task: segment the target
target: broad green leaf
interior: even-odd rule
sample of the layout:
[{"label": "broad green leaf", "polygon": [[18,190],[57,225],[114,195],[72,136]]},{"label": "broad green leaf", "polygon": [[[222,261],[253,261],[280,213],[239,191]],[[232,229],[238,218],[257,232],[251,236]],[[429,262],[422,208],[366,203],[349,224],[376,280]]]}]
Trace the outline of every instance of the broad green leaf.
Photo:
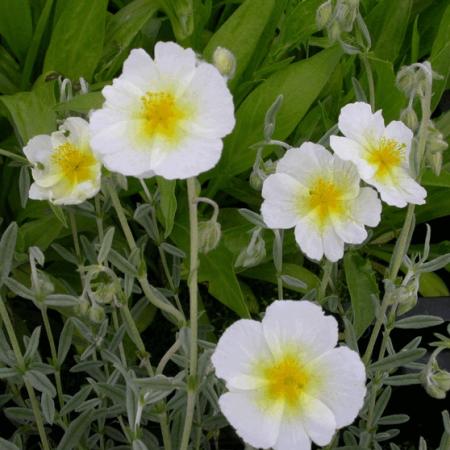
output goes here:
[{"label": "broad green leaf", "polygon": [[450,293],[446,285],[442,279],[436,273],[430,272],[420,274],[419,291],[422,296],[427,297],[436,297],[449,296]]},{"label": "broad green leaf", "polygon": [[4,47],[0,45],[0,94],[14,94],[19,90],[18,83],[20,76],[19,66],[15,60],[8,52]]},{"label": "broad green leaf", "polygon": [[76,81],[80,76],[91,82],[96,67],[102,54],[105,34],[105,27],[107,0],[64,0],[64,6],[53,30],[51,38],[46,54],[44,64],[44,73],[54,71],[61,73],[65,77]]},{"label": "broad green leaf", "polygon": [[104,102],[104,98],[101,92],[89,92],[89,93],[78,95],[67,101],[62,103],[58,103],[54,108],[55,111],[62,112],[66,112],[70,111],[75,112],[86,114],[93,109],[97,109],[101,108]]},{"label": "broad green leaf", "polygon": [[442,79],[433,80],[432,111],[437,106],[447,85],[449,79],[450,73],[450,5],[448,5],[442,17],[437,35],[433,44],[430,58],[430,62],[434,71],[441,75]]},{"label": "broad green leaf", "polygon": [[0,287],[2,286],[4,281],[8,276],[11,270],[16,244],[18,228],[16,223],[12,222],[4,232],[0,239]]},{"label": "broad green leaf", "polygon": [[354,326],[357,337],[360,337],[372,322],[375,316],[374,306],[370,296],[374,296],[379,299],[379,292],[374,273],[371,266],[370,262],[357,253],[347,252],[344,258],[344,263],[345,275],[350,295],[354,319]]},{"label": "broad green leaf", "polygon": [[[310,291],[315,288],[317,288],[320,283],[320,279],[314,274],[307,269],[296,264],[288,263],[284,263],[282,269],[282,274],[301,281],[307,285],[305,287],[290,285],[288,289],[299,292],[305,293]],[[269,282],[275,285],[277,284],[277,279],[274,267],[272,262],[251,268],[239,273],[239,276]]]},{"label": "broad green leaf", "polygon": [[425,169],[421,182],[422,185],[427,186],[435,186],[445,188],[450,188],[450,164],[445,164],[442,168],[441,172],[439,176],[435,175],[431,169]]},{"label": "broad green leaf", "polygon": [[88,428],[90,424],[94,414],[94,410],[87,410],[84,412],[74,420],[70,424],[61,440],[58,445],[57,450],[71,450],[79,445],[81,439]]},{"label": "broad green leaf", "polygon": [[0,102],[2,102],[8,113],[8,117],[12,124],[18,136],[19,142],[24,145],[34,136],[40,134],[47,134],[55,130],[56,122],[56,117],[51,108],[52,104],[53,87],[53,83],[42,84],[31,92],[21,92],[13,95],[5,96],[0,96]]},{"label": "broad green leaf", "polygon": [[159,6],[157,0],[134,0],[122,8],[108,20],[106,28],[105,45],[103,51],[103,55],[100,64],[100,68],[101,78],[106,80],[112,78],[120,68],[123,62],[128,55],[133,40],[143,27],[155,14]]},{"label": "broad green leaf", "polygon": [[322,51],[310,58],[293,64],[271,76],[248,96],[236,113],[236,126],[234,132],[226,139],[221,161],[215,170],[210,173],[214,178],[212,192],[222,186],[225,180],[250,168],[254,162],[256,154],[255,150],[248,147],[263,139],[264,118],[267,111],[279,94],[283,94],[284,98],[283,103],[277,116],[277,127],[274,134],[274,139],[285,139],[291,133],[321,92],[340,59],[342,52],[340,48],[335,47]]},{"label": "broad green leaf", "polygon": [[16,56],[20,61],[24,60],[32,35],[32,20],[29,0],[0,0],[0,33],[13,51]]},{"label": "broad green leaf", "polygon": [[31,246],[37,246],[44,252],[48,247],[59,235],[63,227],[57,218],[53,216],[48,216],[40,219],[34,220],[26,223],[19,228],[19,233],[21,245],[21,250],[25,250]]},{"label": "broad green leaf", "polygon": [[376,55],[383,60],[394,62],[398,56],[403,43],[408,26],[412,3],[412,0],[402,0],[397,2],[390,0],[381,0],[371,12],[367,22],[374,44],[373,48]]},{"label": "broad green leaf", "polygon": [[251,69],[255,67],[256,62],[261,59],[261,53],[267,49],[267,36],[271,37],[276,26],[285,0],[246,0],[228,19],[212,37],[209,42],[204,51],[204,55],[206,59],[211,60],[215,49],[220,46],[226,48],[232,52],[236,59],[236,70],[233,78],[230,82],[230,87],[233,88],[247,69]]},{"label": "broad green leaf", "polygon": [[161,215],[162,223],[164,227],[164,238],[167,238],[171,233],[174,225],[174,221],[177,208],[177,199],[175,194],[176,188],[176,181],[172,180],[167,180],[161,177],[157,177],[157,182],[159,190],[159,204]]}]

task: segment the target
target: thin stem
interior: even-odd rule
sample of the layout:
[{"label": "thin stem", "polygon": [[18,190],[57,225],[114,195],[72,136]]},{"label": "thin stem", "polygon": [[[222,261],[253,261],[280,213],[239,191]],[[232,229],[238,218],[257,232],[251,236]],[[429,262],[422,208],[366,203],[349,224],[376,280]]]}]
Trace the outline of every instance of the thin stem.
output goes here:
[{"label": "thin stem", "polygon": [[178,337],[172,346],[167,350],[167,351],[161,359],[156,369],[156,374],[162,374],[164,370],[165,367],[172,357],[179,349],[181,346],[181,341]]},{"label": "thin stem", "polygon": [[103,217],[101,209],[101,205],[99,195],[96,195],[94,199],[95,208],[96,214],[96,222],[99,235],[99,238],[100,242],[102,241],[104,236],[103,221]]},{"label": "thin stem", "polygon": [[[145,274],[138,275],[138,280],[146,297],[154,306],[171,315],[181,324],[184,324],[185,320],[184,315],[169,303],[166,303],[162,301],[154,294]],[[117,193],[111,183],[107,183],[109,193],[124,234],[131,251],[135,250],[137,246],[134,238],[125,215],[124,211]]]},{"label": "thin stem", "polygon": [[366,53],[362,53],[361,56],[362,63],[363,63],[367,78],[369,89],[369,93],[370,103],[372,111],[376,110],[375,109],[375,97],[374,80],[372,71],[371,66]]},{"label": "thin stem", "polygon": [[195,178],[188,178],[187,183],[188,199],[190,230],[190,268],[188,282],[190,301],[190,347],[189,370],[189,375],[187,397],[187,405],[186,414],[181,443],[180,450],[187,450],[192,427],[193,418],[195,407],[197,392],[198,335],[198,267],[199,263],[198,254],[198,225],[197,206],[196,185]]},{"label": "thin stem", "polygon": [[79,261],[81,262],[81,254],[78,236],[76,220],[74,212],[70,209],[69,214],[70,222],[74,246],[76,255]]},{"label": "thin stem", "polygon": [[327,260],[326,260],[324,264],[323,270],[323,274],[318,293],[318,302],[321,303],[325,296],[328,285],[330,283],[332,270],[333,268],[333,263]]},{"label": "thin stem", "polygon": [[[25,374],[26,368],[25,361],[18,341],[14,331],[14,328],[10,319],[9,314],[2,298],[0,298],[0,314],[9,338],[20,370]],[[33,388],[25,376],[24,375],[23,380],[31,402],[32,409],[36,422],[41,442],[44,450],[50,450],[50,448],[44,426],[44,424],[37,398]]]},{"label": "thin stem", "polygon": [[[60,404],[60,409],[62,409],[64,405],[64,401],[62,385],[61,377],[60,368],[58,361],[57,352],[54,338],[53,334],[49,320],[46,306],[42,305],[40,309],[50,347],[51,354],[52,360],[52,364],[55,369],[55,378],[59,404]],[[66,417],[65,414],[62,418],[64,423],[67,424]]]},{"label": "thin stem", "polygon": [[167,259],[164,249],[160,246],[158,246],[158,251],[160,256],[163,269],[166,278],[169,284],[169,286],[174,295],[175,301],[177,305],[177,308],[182,312],[183,310],[179,297],[174,284],[173,279],[168,266]]}]

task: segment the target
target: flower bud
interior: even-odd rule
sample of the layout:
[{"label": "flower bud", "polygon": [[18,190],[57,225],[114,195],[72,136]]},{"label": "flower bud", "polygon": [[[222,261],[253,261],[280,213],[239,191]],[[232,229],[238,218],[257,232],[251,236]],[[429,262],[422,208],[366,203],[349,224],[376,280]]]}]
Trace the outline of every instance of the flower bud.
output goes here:
[{"label": "flower bud", "polygon": [[46,296],[52,294],[55,290],[54,284],[53,283],[48,275],[44,272],[40,270],[37,270],[37,281],[38,285],[37,287],[41,295]]},{"label": "flower bud", "polygon": [[332,22],[328,27],[327,29],[328,33],[328,37],[330,41],[330,43],[333,43],[339,40],[342,32],[341,27],[338,21],[332,21]]},{"label": "flower bud", "polygon": [[399,71],[396,78],[396,84],[398,89],[404,92],[405,96],[408,97],[414,96],[416,91],[417,85],[417,80],[416,73],[413,67],[409,66],[403,66]]},{"label": "flower bud", "polygon": [[329,23],[331,19],[333,11],[333,6],[331,0],[329,0],[322,4],[321,4],[317,10],[316,15],[316,20],[317,28],[320,30],[324,29]]},{"label": "flower bud", "polygon": [[412,276],[408,283],[404,286],[400,286],[395,289],[395,296],[397,296],[399,306],[398,307],[398,314],[401,315],[411,310],[417,304],[419,284],[419,276]]},{"label": "flower bud", "polygon": [[255,164],[251,173],[249,179],[250,186],[254,189],[259,191],[262,189],[262,185],[265,179],[271,174],[275,173],[276,167],[276,163],[270,159],[266,161],[260,160],[259,164]]},{"label": "flower bud", "polygon": [[87,314],[90,306],[91,305],[90,301],[83,297],[80,297],[79,299],[79,303],[75,308],[75,313],[82,316]]},{"label": "flower bud", "polygon": [[95,323],[100,323],[104,320],[105,316],[105,313],[104,308],[96,304],[94,304],[89,308],[88,315],[90,320]]},{"label": "flower bud", "polygon": [[358,2],[353,2],[348,0],[346,1],[343,0],[338,3],[336,10],[336,19],[339,23],[342,31],[349,32],[353,29],[353,25],[356,18],[356,15],[358,11]]},{"label": "flower bud", "polygon": [[405,125],[413,131],[413,132],[417,130],[419,123],[417,115],[412,107],[409,107],[401,111],[400,119]]},{"label": "flower bud", "polygon": [[447,149],[448,145],[444,138],[442,134],[435,126],[432,122],[430,124],[426,149],[427,149],[426,157],[428,165],[431,167],[435,175],[439,176],[442,168],[443,160],[443,152]]},{"label": "flower bud", "polygon": [[249,245],[241,251],[237,258],[235,263],[235,267],[248,268],[259,264],[263,260],[266,255],[266,249],[265,242],[261,234],[262,229],[258,227],[253,231],[250,241]]},{"label": "flower bud", "polygon": [[213,63],[219,71],[226,79],[230,79],[234,76],[236,68],[236,59],[232,52],[225,48],[221,47],[217,47],[213,54]]},{"label": "flower bud", "polygon": [[205,254],[216,248],[219,243],[221,236],[221,227],[220,223],[215,220],[211,219],[211,220],[199,222],[198,226],[199,240],[199,252]]}]

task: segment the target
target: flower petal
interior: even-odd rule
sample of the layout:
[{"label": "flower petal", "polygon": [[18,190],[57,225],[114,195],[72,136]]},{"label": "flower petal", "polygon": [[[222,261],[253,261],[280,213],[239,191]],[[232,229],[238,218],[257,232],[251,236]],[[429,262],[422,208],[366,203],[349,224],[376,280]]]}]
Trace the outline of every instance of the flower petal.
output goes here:
[{"label": "flower petal", "polygon": [[331,440],[336,430],[336,421],[333,412],[321,401],[305,394],[304,403],[304,410],[301,418],[305,431],[311,439],[312,441],[321,446],[327,445]]},{"label": "flower petal", "polygon": [[341,238],[336,232],[332,225],[324,229],[322,237],[324,253],[327,259],[332,262],[336,262],[343,257],[344,249],[344,242]]},{"label": "flower petal", "polygon": [[70,133],[68,137],[75,146],[79,148],[84,148],[89,147],[90,134],[89,133],[89,123],[85,120],[79,117],[68,117],[61,126],[60,129],[64,131],[68,131]]},{"label": "flower petal", "polygon": [[[357,244],[362,243],[367,237],[367,232],[362,224],[352,220],[333,220],[333,224],[334,230],[339,239],[346,243]],[[336,238],[334,237],[333,241],[337,242]]]},{"label": "flower petal", "polygon": [[319,261],[323,256],[324,251],[323,246],[322,237],[317,230],[317,228],[307,216],[306,218],[297,222],[295,229],[295,239],[303,253],[312,259]]},{"label": "flower petal", "polygon": [[35,200],[48,200],[49,198],[49,191],[46,189],[41,188],[41,187],[35,182],[31,184],[28,196],[29,196],[30,199]]},{"label": "flower petal", "polygon": [[133,49],[124,63],[121,77],[136,86],[144,92],[155,90],[155,85],[158,85],[160,78],[159,72],[154,62],[144,49]]},{"label": "flower petal", "polygon": [[226,381],[229,388],[248,389],[254,389],[260,386],[261,382],[255,373],[255,365],[260,360],[269,361],[272,357],[269,348],[266,343],[261,322],[245,319],[240,319],[228,328],[221,337],[211,358],[212,363],[215,368],[216,375]]},{"label": "flower petal", "polygon": [[356,166],[360,175],[363,179],[370,178],[375,174],[376,168],[368,163],[363,157],[365,150],[363,146],[356,141],[345,137],[337,136],[330,136],[330,146],[341,159],[353,162]]},{"label": "flower petal", "polygon": [[342,108],[339,116],[338,123],[339,129],[345,136],[363,145],[364,145],[372,140],[377,140],[383,135],[384,129],[384,122],[381,110],[373,113],[369,104],[362,102],[357,102],[348,104]]},{"label": "flower petal", "polygon": [[278,439],[274,446],[273,445],[274,450],[311,450],[311,440],[308,436],[301,422],[295,421],[282,421],[279,434]]},{"label": "flower petal", "polygon": [[236,429],[237,433],[244,441],[253,446],[259,448],[272,448],[278,439],[283,408],[282,402],[273,403],[265,409],[258,404],[258,393],[254,391],[241,391],[239,392],[229,392],[221,396],[219,400],[219,404],[222,412],[232,426]]},{"label": "flower petal", "polygon": [[391,121],[384,131],[384,137],[390,139],[394,140],[405,145],[404,167],[409,167],[409,156],[413,137],[413,133],[403,122],[399,121]]},{"label": "flower petal", "polygon": [[301,184],[295,179],[289,175],[282,173],[276,173],[267,177],[263,184],[262,195],[265,200],[262,204],[261,211],[264,221],[269,228],[281,228],[285,229],[293,227],[298,221],[298,216],[296,203],[296,199],[303,188]]},{"label": "flower petal", "polygon": [[321,145],[310,142],[305,142],[298,148],[292,148],[287,151],[277,164],[276,172],[288,174],[306,186],[308,185],[308,179],[314,176],[319,172],[322,172],[330,168],[333,160],[331,153]]},{"label": "flower petal", "polygon": [[299,353],[302,360],[308,361],[315,358],[331,349],[336,345],[338,337],[337,321],[331,316],[325,316],[321,307],[309,301],[297,301],[285,300],[283,301],[274,301],[267,309],[262,324],[267,343],[275,357],[285,354],[286,348],[294,347]]},{"label": "flower petal", "polygon": [[23,151],[28,160],[33,163],[41,163],[46,162],[50,155],[52,154],[53,150],[51,138],[49,135],[37,135],[29,140],[27,144],[23,149]]},{"label": "flower petal", "polygon": [[381,217],[381,211],[382,209],[381,202],[375,190],[369,187],[365,187],[360,189],[360,193],[357,199],[352,212],[354,218],[359,222],[369,226],[373,227],[377,226],[380,221]]},{"label": "flower petal", "polygon": [[188,103],[196,105],[197,114],[195,114],[195,120],[188,125],[193,134],[209,138],[223,137],[229,134],[234,127],[235,123],[233,99],[223,78],[215,67],[209,64],[201,63],[197,68],[191,81],[183,95],[183,99]]},{"label": "flower petal", "polygon": [[331,350],[312,362],[308,367],[320,375],[317,381],[317,391],[314,395],[325,404],[335,415],[336,426],[339,428],[350,424],[354,421],[363,405],[366,389],[365,385],[366,377],[364,366],[358,354],[346,347],[341,347]]}]

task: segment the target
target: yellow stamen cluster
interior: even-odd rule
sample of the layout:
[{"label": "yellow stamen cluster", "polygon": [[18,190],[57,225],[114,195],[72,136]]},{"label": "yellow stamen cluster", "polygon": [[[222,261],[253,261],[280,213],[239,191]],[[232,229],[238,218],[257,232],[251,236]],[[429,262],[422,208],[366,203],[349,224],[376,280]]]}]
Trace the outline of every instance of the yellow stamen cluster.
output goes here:
[{"label": "yellow stamen cluster", "polygon": [[288,354],[274,364],[266,367],[263,372],[267,383],[265,390],[266,394],[268,400],[273,401],[283,400],[288,407],[294,408],[298,407],[302,394],[306,388],[310,378],[307,372],[302,366],[299,360],[295,355]]},{"label": "yellow stamen cluster", "polygon": [[315,210],[321,226],[326,224],[329,218],[334,214],[339,214],[343,212],[344,208],[342,198],[342,189],[334,182],[321,177],[313,182],[309,190],[309,196],[307,196],[306,206],[309,211]]},{"label": "yellow stamen cluster", "polygon": [[148,137],[160,136],[169,139],[174,139],[178,137],[180,130],[180,121],[184,119],[186,114],[180,106],[173,94],[166,92],[149,92],[142,97],[143,109],[143,115],[145,119],[145,131]]},{"label": "yellow stamen cluster", "polygon": [[97,162],[92,152],[86,149],[79,149],[71,143],[67,142],[57,147],[56,151],[52,154],[52,161],[64,175],[64,179],[72,185],[92,179],[94,173],[93,169]]},{"label": "yellow stamen cluster", "polygon": [[400,166],[405,156],[405,144],[397,142],[393,139],[382,138],[378,143],[378,144],[370,148],[367,160],[370,164],[376,167],[375,177],[382,180],[391,175],[392,171]]}]

